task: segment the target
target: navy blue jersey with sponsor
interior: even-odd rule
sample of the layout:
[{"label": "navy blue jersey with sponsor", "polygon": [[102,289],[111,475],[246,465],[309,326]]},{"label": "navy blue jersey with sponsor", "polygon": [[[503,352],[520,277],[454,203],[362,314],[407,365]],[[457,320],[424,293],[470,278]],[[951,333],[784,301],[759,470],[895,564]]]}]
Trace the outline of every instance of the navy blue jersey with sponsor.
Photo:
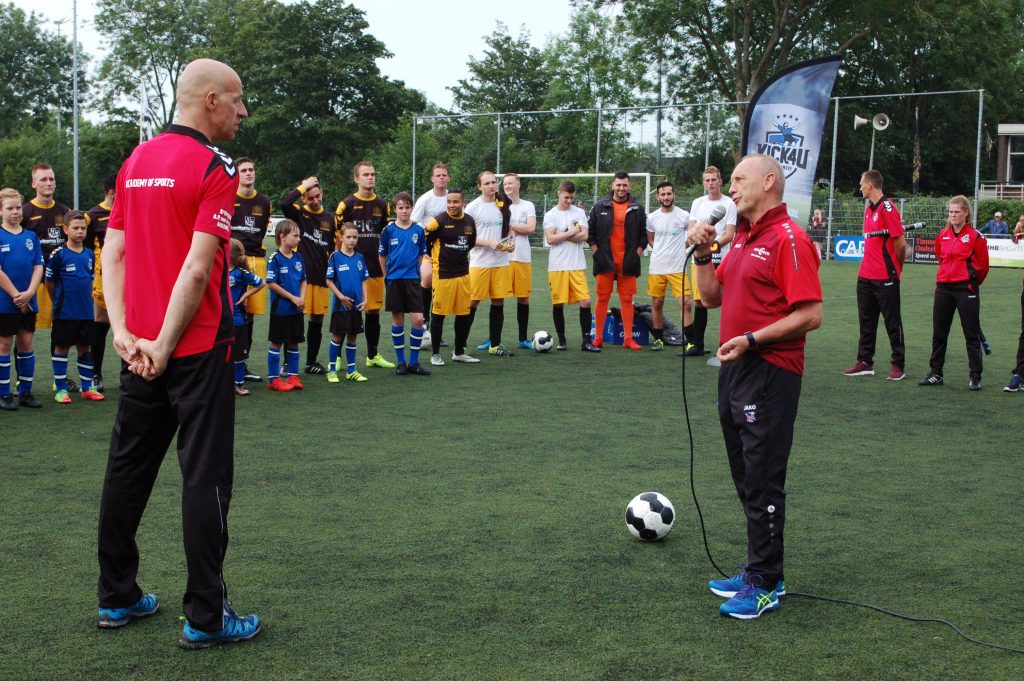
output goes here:
[{"label": "navy blue jersey with sponsor", "polygon": [[[362,282],[371,278],[363,254],[356,252],[351,255],[347,255],[340,251],[335,251],[328,260],[327,280],[333,282],[342,294],[352,299],[355,305],[362,303]],[[339,300],[335,299],[332,311],[345,311],[346,309]]]},{"label": "navy blue jersey with sponsor", "polygon": [[[306,280],[306,269],[303,256],[296,251],[289,257],[278,251],[269,257],[266,281],[268,285],[274,283],[295,296],[300,295],[302,282]],[[271,288],[271,314],[285,316],[303,314],[303,310],[297,307],[290,301],[280,296]]]},{"label": "navy blue jersey with sponsor", "polygon": [[424,228],[415,223],[405,229],[394,223],[390,223],[381,234],[378,254],[385,257],[386,271],[386,282],[403,279],[420,279],[419,264],[421,258],[426,252]]},{"label": "navy blue jersey with sponsor", "polygon": [[[20,292],[26,290],[30,284],[35,267],[44,265],[41,245],[39,239],[33,231],[23,228],[16,235],[0,227],[0,268]],[[10,296],[0,288],[0,313],[9,314],[20,312]],[[36,300],[34,296],[30,305],[33,311],[38,312]]]},{"label": "navy blue jersey with sponsor", "polygon": [[244,304],[238,302],[241,297],[249,287],[257,287],[263,284],[263,279],[257,275],[247,270],[240,268],[232,268],[229,273],[229,289],[230,287],[233,306],[233,326],[239,326],[247,323],[247,312]]},{"label": "navy blue jersey with sponsor", "polygon": [[54,283],[53,300],[53,319],[74,320],[93,320],[94,310],[92,292],[93,275],[95,268],[95,255],[93,251],[86,248],[77,253],[66,245],[54,250],[45,268],[45,281]]}]

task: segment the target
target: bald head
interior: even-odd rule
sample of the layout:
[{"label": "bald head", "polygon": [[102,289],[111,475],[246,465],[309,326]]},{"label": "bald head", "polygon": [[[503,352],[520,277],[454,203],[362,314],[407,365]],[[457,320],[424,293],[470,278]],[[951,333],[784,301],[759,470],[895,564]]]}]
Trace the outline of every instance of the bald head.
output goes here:
[{"label": "bald head", "polygon": [[729,192],[737,207],[737,213],[751,222],[755,222],[767,211],[782,203],[785,181],[784,170],[775,159],[765,155],[752,155],[744,158],[735,168],[731,178]]},{"label": "bald head", "polygon": [[183,125],[197,129],[211,139],[227,141],[233,139],[243,118],[248,115],[242,100],[242,85],[239,77],[233,69],[224,63],[209,59],[197,59],[186,66],[179,77],[177,85],[177,98],[179,113],[179,122]]}]

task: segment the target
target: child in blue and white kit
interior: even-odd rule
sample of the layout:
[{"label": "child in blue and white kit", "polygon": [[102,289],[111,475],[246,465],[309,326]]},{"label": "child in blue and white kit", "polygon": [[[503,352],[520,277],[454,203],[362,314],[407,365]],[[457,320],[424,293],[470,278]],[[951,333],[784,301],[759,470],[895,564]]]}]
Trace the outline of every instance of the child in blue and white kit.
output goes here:
[{"label": "child in blue and white kit", "polygon": [[233,304],[234,343],[232,353],[234,364],[235,393],[239,396],[249,395],[250,391],[244,387],[246,366],[245,351],[249,344],[248,313],[244,302],[265,287],[264,279],[248,270],[248,263],[243,244],[233,237],[230,241],[230,262],[229,283]]}]

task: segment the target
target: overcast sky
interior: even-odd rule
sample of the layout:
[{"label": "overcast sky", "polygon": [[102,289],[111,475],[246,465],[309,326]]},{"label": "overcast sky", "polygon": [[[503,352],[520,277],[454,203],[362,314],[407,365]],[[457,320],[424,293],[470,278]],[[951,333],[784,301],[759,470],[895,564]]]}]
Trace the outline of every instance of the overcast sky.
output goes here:
[{"label": "overcast sky", "polygon": [[[380,69],[388,77],[404,81],[407,86],[423,91],[429,100],[443,107],[451,107],[451,93],[445,89],[465,77],[468,58],[481,56],[485,48],[484,37],[493,32],[499,19],[508,26],[513,35],[519,35],[520,26],[525,26],[534,45],[541,46],[549,36],[564,32],[568,25],[571,8],[569,0],[518,0],[514,3],[482,3],[475,0],[348,0],[364,12],[369,24],[369,32],[382,41],[394,57],[379,62]],[[44,4],[34,0],[13,0],[14,4],[28,12],[33,11],[49,19],[47,30],[57,30],[54,21],[67,20],[60,28],[62,35],[71,34],[73,0],[50,0]],[[78,41],[93,60],[94,69],[105,51],[93,24],[95,5],[93,0],[78,0]]]}]

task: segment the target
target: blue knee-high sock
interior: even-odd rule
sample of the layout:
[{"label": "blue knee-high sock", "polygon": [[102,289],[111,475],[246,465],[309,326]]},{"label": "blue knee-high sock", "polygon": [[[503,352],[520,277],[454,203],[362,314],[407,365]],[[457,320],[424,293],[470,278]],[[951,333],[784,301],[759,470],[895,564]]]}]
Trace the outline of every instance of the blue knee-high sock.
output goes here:
[{"label": "blue knee-high sock", "polygon": [[272,382],[279,379],[281,363],[280,348],[276,349],[272,347],[268,349],[268,382]]},{"label": "blue knee-high sock", "polygon": [[10,381],[11,375],[11,357],[9,353],[6,355],[0,355],[0,397],[5,397],[12,394]]},{"label": "blue knee-high sock", "polygon": [[81,385],[81,391],[87,391],[92,390],[94,375],[94,364],[92,355],[89,353],[78,357],[78,369]]},{"label": "blue knee-high sock", "polygon": [[54,380],[57,391],[67,391],[68,387],[67,381],[68,353],[60,354],[54,352],[52,356],[52,361]]},{"label": "blue knee-high sock", "polygon": [[413,327],[410,331],[410,357],[409,359],[410,365],[415,365],[419,363],[419,354],[424,332],[423,327],[419,328]]},{"label": "blue knee-high sock", "polygon": [[330,340],[329,351],[329,361],[328,370],[331,372],[338,372],[338,359],[340,355],[341,347],[340,342],[333,339]]},{"label": "blue knee-high sock", "polygon": [[287,372],[289,377],[298,375],[300,360],[300,353],[298,348],[288,348],[287,353]]},{"label": "blue knee-high sock", "polygon": [[396,354],[397,362],[400,364],[405,364],[405,337],[404,326],[393,326],[391,328],[394,349]]},{"label": "blue knee-high sock", "polygon": [[345,347],[346,365],[346,373],[351,374],[355,372],[356,362],[356,355],[357,345],[346,343]]},{"label": "blue knee-high sock", "polygon": [[36,361],[34,351],[30,351],[26,353],[18,352],[17,355],[16,364],[19,380],[19,395],[23,395],[30,394],[32,391],[35,367]]},{"label": "blue knee-high sock", "polygon": [[244,386],[245,378],[245,368],[246,370],[245,359],[234,362],[234,381],[236,386],[240,387]]}]

